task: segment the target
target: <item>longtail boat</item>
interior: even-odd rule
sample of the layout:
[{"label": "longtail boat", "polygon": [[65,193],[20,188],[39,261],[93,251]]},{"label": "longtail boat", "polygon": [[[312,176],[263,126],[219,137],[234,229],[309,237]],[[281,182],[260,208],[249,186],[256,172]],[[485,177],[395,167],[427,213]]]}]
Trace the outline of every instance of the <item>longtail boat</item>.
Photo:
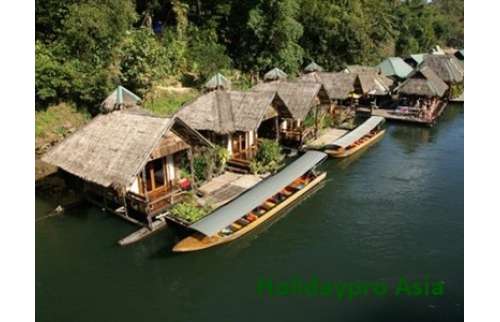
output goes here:
[{"label": "longtail boat", "polygon": [[335,158],[343,158],[351,155],[375,143],[385,135],[385,130],[381,127],[385,121],[384,117],[376,116],[372,116],[367,120],[352,131],[336,140],[325,148],[326,153]]},{"label": "longtail boat", "polygon": [[251,231],[296,201],[307,192],[324,180],[327,172],[317,172],[316,167],[328,157],[325,153],[317,151],[309,151],[276,174],[264,180],[232,201],[219,208],[209,215],[189,226],[195,232],[181,241],[173,247],[173,252],[186,252],[204,249],[232,241]]}]

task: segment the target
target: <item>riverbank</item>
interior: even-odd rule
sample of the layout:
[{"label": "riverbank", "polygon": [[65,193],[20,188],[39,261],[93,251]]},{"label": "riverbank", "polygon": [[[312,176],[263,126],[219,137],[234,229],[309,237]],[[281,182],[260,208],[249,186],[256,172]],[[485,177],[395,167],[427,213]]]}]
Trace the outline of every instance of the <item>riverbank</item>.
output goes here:
[{"label": "riverbank", "polygon": [[[441,117],[439,126],[429,128],[388,122],[384,139],[353,160],[326,160],[323,166],[329,174],[324,186],[271,223],[233,243],[193,254],[175,255],[169,251],[182,235],[177,230],[169,228],[137,244],[122,248],[115,244],[117,240],[134,231],[136,227],[94,206],[82,206],[36,222],[36,304],[44,309],[36,311],[36,321],[90,321],[94,319],[130,322],[139,320],[150,321],[222,320],[235,321],[276,320],[299,321],[309,311],[309,321],[372,321],[376,316],[388,320],[403,321],[409,317],[421,321],[433,321],[442,315],[453,321],[463,319],[463,199],[463,178],[464,116],[463,107],[450,104]],[[292,278],[340,281],[374,281],[395,285],[402,275],[412,280],[427,277],[431,280],[445,280],[445,294],[439,298],[403,297],[366,298],[356,302],[301,297],[263,298],[256,287],[263,278],[279,281]],[[36,197],[36,218],[42,217],[59,204],[59,196],[54,193]],[[240,314],[251,307],[260,307],[252,314]],[[122,306],[132,302],[135,306]]]}]

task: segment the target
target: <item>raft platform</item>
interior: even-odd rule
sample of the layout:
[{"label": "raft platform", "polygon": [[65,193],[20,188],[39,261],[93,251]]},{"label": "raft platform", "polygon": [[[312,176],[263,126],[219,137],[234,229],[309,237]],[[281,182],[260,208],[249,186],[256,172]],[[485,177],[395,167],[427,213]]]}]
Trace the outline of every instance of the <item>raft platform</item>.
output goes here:
[{"label": "raft platform", "polygon": [[437,121],[445,109],[448,103],[444,102],[437,107],[435,112],[433,118],[429,120],[409,115],[405,115],[401,113],[397,113],[394,109],[371,109],[367,107],[357,107],[357,113],[364,115],[379,116],[383,117],[387,120],[399,122],[405,122],[432,127]]}]

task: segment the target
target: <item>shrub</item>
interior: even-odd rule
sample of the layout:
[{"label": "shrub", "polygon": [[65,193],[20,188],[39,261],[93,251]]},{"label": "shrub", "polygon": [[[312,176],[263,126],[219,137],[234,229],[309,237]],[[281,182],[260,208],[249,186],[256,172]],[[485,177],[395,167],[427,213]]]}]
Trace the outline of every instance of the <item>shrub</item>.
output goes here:
[{"label": "shrub", "polygon": [[273,140],[265,139],[259,144],[255,159],[250,163],[250,169],[252,173],[256,174],[260,174],[268,172],[274,172],[278,170],[282,165],[283,157],[280,147],[279,143]]},{"label": "shrub", "polygon": [[200,75],[202,79],[206,79],[218,71],[230,68],[231,60],[225,53],[225,47],[217,42],[217,36],[214,30],[199,30],[195,27],[191,27],[194,29],[191,32],[194,36],[190,39],[187,53],[188,55],[188,59],[191,63],[191,72]]},{"label": "shrub", "polygon": [[174,216],[189,222],[194,222],[204,217],[211,211],[210,207],[202,207],[193,199],[185,201],[176,204],[170,209],[170,213]]},{"label": "shrub", "polygon": [[195,180],[199,182],[202,182],[206,180],[208,176],[206,169],[207,169],[208,162],[206,157],[202,154],[197,154],[193,159],[193,167]]},{"label": "shrub", "polygon": [[227,150],[221,146],[216,146],[215,148],[209,149],[204,149],[193,158],[193,163],[194,173],[195,179],[199,182],[206,180],[212,177],[212,176],[221,174],[224,170],[227,161],[229,157]]}]

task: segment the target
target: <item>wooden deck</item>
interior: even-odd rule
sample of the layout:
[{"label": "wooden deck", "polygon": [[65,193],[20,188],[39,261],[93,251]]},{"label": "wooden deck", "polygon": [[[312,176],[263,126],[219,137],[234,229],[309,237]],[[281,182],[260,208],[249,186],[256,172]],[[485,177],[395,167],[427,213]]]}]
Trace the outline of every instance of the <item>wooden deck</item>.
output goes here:
[{"label": "wooden deck", "polygon": [[204,184],[198,190],[204,195],[198,200],[202,204],[210,203],[215,208],[219,207],[233,199],[262,180],[261,176],[246,174],[242,174],[226,171],[225,173]]},{"label": "wooden deck", "polygon": [[407,122],[417,124],[428,126],[433,126],[439,117],[445,109],[447,105],[446,102],[444,102],[438,106],[434,112],[432,119],[425,119],[415,116],[408,114],[399,113],[392,109],[374,109],[372,112],[371,109],[367,107],[357,107],[357,113],[367,114],[374,116],[380,116],[393,121]]},{"label": "wooden deck", "polygon": [[320,134],[318,138],[306,144],[303,148],[306,149],[322,149],[324,146],[333,142],[348,132],[347,130],[332,128],[328,128]]}]

